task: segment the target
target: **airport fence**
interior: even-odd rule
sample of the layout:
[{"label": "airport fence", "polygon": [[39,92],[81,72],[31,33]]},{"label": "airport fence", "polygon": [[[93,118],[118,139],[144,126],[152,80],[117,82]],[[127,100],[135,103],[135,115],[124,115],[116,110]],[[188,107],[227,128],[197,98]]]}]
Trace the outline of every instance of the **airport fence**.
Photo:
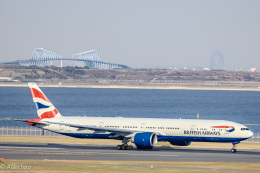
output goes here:
[{"label": "airport fence", "polygon": [[[41,129],[31,126],[26,127],[8,126],[2,126],[4,127],[0,127],[0,135],[5,135],[9,136],[13,135],[18,136],[65,136],[63,135],[46,130]],[[253,137],[245,141],[252,142],[260,142],[260,132],[256,132]]]},{"label": "airport fence", "polygon": [[32,126],[24,127],[6,126],[4,126],[0,128],[0,135],[5,135],[9,136],[13,135],[20,136],[65,136],[63,135],[46,130],[40,129]]}]

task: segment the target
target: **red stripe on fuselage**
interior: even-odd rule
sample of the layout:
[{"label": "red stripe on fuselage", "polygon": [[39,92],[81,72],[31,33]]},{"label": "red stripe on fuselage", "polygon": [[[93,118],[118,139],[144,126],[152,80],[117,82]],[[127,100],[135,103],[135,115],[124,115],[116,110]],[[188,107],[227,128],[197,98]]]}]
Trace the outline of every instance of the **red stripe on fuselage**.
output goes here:
[{"label": "red stripe on fuselage", "polygon": [[30,92],[31,92],[33,98],[40,98],[48,102],[50,102],[46,96],[41,92],[38,90],[34,88],[30,88]]},{"label": "red stripe on fuselage", "polygon": [[49,111],[44,113],[40,116],[42,119],[45,118],[51,118],[55,117],[58,113],[58,112],[55,108],[53,111]]},{"label": "red stripe on fuselage", "polygon": [[213,128],[231,128],[236,129],[232,126],[210,126]]}]

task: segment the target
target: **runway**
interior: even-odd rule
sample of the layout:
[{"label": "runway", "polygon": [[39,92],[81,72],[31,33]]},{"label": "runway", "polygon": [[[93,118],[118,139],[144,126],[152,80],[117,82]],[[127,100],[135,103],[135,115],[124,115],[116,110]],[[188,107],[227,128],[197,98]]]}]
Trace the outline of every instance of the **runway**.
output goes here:
[{"label": "runway", "polygon": [[44,159],[67,160],[129,160],[140,161],[138,160],[147,161],[187,161],[228,162],[245,162],[260,163],[260,151],[256,150],[239,150],[235,153],[231,153],[231,150],[211,149],[172,148],[170,147],[156,147],[151,150],[138,150],[135,148],[132,150],[117,150],[115,146],[99,145],[94,146],[92,145],[84,145],[46,144],[38,143],[34,144],[24,143],[0,143],[0,157],[6,159]]}]

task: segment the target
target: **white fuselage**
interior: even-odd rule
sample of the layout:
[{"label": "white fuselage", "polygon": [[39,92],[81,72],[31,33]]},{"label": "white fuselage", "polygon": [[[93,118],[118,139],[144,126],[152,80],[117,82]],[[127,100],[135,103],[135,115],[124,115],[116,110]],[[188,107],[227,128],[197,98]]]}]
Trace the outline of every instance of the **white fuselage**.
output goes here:
[{"label": "white fuselage", "polygon": [[[130,130],[135,131],[135,133],[146,132],[152,132],[158,134],[158,141],[171,141],[173,140],[188,141],[221,142],[231,142],[244,140],[249,138],[253,136],[253,133],[245,126],[234,122],[221,120],[211,120],[189,119],[171,119],[149,118],[134,118],[112,117],[59,117],[55,118],[52,118],[40,120],[49,122],[62,123],[84,125],[88,126],[109,128],[113,129]],[[97,131],[77,128],[64,125],[56,124],[50,124],[46,126],[42,126],[39,124],[36,126],[44,129],[69,136],[80,138],[87,138],[118,139],[113,134],[103,131]]]}]

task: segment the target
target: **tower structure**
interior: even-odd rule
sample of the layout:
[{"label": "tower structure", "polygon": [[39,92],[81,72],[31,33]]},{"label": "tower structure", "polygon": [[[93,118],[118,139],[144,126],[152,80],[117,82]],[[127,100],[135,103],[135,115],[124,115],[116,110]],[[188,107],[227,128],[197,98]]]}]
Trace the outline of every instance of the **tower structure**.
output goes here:
[{"label": "tower structure", "polygon": [[217,52],[213,54],[211,60],[211,70],[224,70],[224,60],[223,55],[219,52]]}]

